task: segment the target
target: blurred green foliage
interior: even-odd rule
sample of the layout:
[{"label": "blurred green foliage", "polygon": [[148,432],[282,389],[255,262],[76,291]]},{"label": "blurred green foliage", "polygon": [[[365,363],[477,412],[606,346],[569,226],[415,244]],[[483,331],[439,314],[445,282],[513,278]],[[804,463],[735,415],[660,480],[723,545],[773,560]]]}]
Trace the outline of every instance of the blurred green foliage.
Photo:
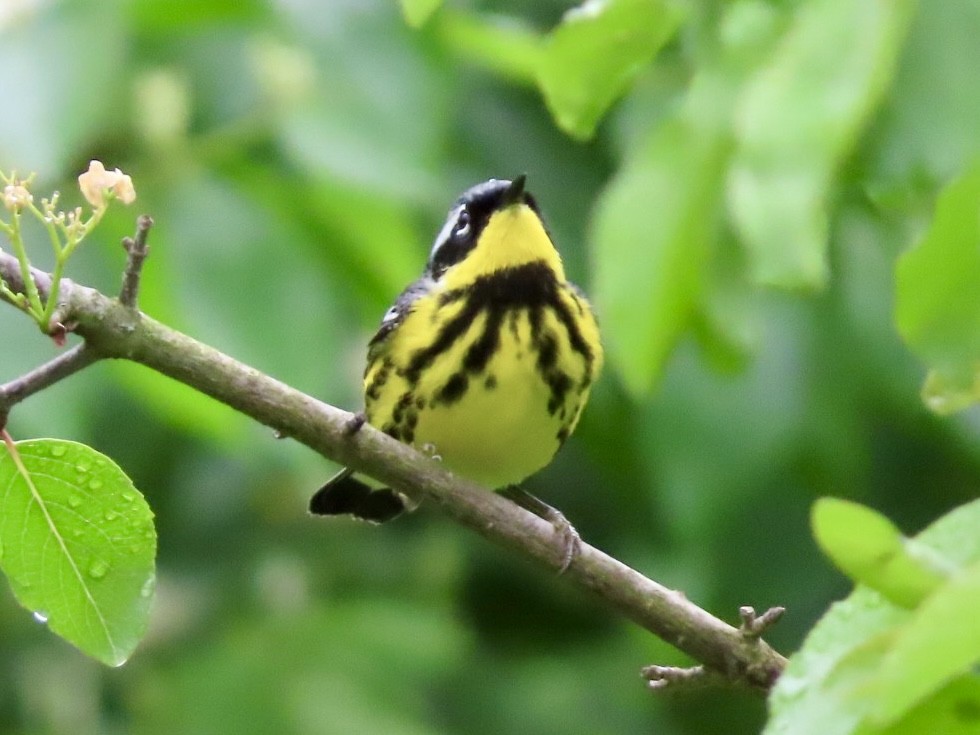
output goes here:
[{"label": "blurred green foliage", "polygon": [[[837,494],[876,508],[910,533],[976,496],[980,478],[980,416],[975,408],[939,420],[918,396],[926,360],[976,360],[968,350],[973,314],[957,310],[955,344],[936,344],[928,321],[950,304],[914,291],[928,282],[969,308],[975,303],[938,278],[907,274],[954,249],[957,283],[977,283],[969,226],[970,176],[936,203],[943,186],[974,168],[980,142],[979,7],[968,0],[931,3],[836,0],[588,2],[597,29],[663,11],[656,39],[608,49],[567,42],[561,2],[387,2],[383,0],[197,0],[27,0],[0,9],[0,167],[40,173],[34,191],[56,188],[72,198],[75,177],[95,157],[134,176],[140,209],[156,218],[140,304],[152,315],[316,396],[355,409],[365,342],[395,294],[421,270],[431,238],[457,192],[476,181],[526,172],[574,279],[598,303],[611,360],[574,439],[527,488],[563,509],[588,540],[729,620],[743,604],[789,608],[768,640],[789,654],[848,583],[820,554],[806,520],[816,497]],[[682,664],[683,657],[543,572],[495,549],[426,508],[385,529],[309,519],[305,502],[332,467],[224,408],[136,365],[100,363],[17,407],[9,425],[15,437],[54,436],[86,442],[118,461],[157,513],[158,590],[146,639],[126,667],[105,670],[44,630],[4,591],[0,599],[0,731],[15,733],[649,732],[758,733],[766,714],[763,703],[730,691],[651,697],[635,674],[644,663]],[[70,264],[70,277],[115,292],[135,211],[115,209]],[[0,308],[0,381],[56,354],[20,314]],[[538,91],[562,80],[581,49],[597,55],[609,87],[563,96]],[[876,650],[858,649],[833,684],[861,681]],[[897,257],[922,239],[918,252],[895,273]]]}]

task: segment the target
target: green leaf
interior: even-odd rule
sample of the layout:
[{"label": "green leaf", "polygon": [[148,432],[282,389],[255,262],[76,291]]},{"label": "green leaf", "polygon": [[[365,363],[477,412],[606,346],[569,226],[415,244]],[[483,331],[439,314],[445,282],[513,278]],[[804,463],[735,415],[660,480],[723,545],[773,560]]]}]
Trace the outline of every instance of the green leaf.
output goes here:
[{"label": "green leaf", "polygon": [[863,583],[876,590],[897,605],[913,609],[927,596],[939,587],[950,573],[941,560],[929,554],[927,549],[903,537],[899,530],[883,515],[860,504],[835,498],[821,498],[814,504],[811,519],[814,534],[822,549],[844,573],[856,582]]},{"label": "green leaf", "polygon": [[729,148],[728,137],[720,131],[718,121],[727,119],[725,86],[717,76],[706,75],[695,81],[684,108],[650,133],[644,145],[619,172],[597,203],[592,235],[596,266],[595,291],[611,356],[629,388],[638,396],[648,392],[659,378],[669,353],[694,318],[716,222],[705,213],[714,211],[721,196],[723,172]]},{"label": "green leaf", "polygon": [[677,6],[667,0],[590,0],[568,11],[546,41],[538,69],[538,82],[548,107],[559,126],[570,135],[581,140],[590,139],[603,115],[672,36],[679,25],[682,16]]},{"label": "green leaf", "polygon": [[965,409],[980,401],[980,365],[976,365],[972,376],[957,371],[950,373],[935,369],[929,370],[924,381],[920,394],[923,401],[934,412],[941,415],[949,415]]},{"label": "green leaf", "polygon": [[458,11],[447,12],[439,14],[438,33],[442,43],[458,57],[490,70],[514,82],[531,86],[536,82],[535,71],[538,67],[541,51],[541,40],[538,34],[515,18],[494,16],[490,17]]},{"label": "green leaf", "polygon": [[775,34],[774,13],[759,4],[737,3],[729,7],[724,18],[716,55],[691,81],[682,104],[673,108],[660,125],[647,133],[597,203],[592,235],[596,267],[595,290],[611,358],[633,393],[641,396],[655,385],[674,346],[689,327],[698,327],[705,348],[728,365],[740,359],[733,355],[751,342],[744,294],[748,286],[740,275],[721,284],[725,268],[742,273],[742,264],[718,263],[715,243],[726,168],[731,154],[731,118],[736,92],[755,59],[769,47]]},{"label": "green leaf", "polygon": [[964,675],[952,681],[927,699],[921,702],[899,721],[882,729],[872,725],[860,728],[855,735],[922,735],[927,732],[945,735],[975,735],[980,729],[980,675]]},{"label": "green leaf", "polygon": [[963,162],[972,160],[980,151],[980,75],[976,74],[976,39],[980,21],[980,7],[972,0],[947,0],[923,6],[928,9],[915,15],[894,83],[865,149],[872,155],[868,172],[871,188],[893,200],[907,212],[910,204],[915,205],[917,196],[932,198],[935,186],[962,172]]},{"label": "green leaf", "polygon": [[701,140],[676,120],[656,130],[647,147],[615,178],[597,205],[592,238],[596,260],[595,291],[612,359],[630,390],[638,396],[648,392],[659,377],[668,355],[692,319],[698,296],[712,222],[703,212],[710,211],[715,194],[710,175],[713,164],[712,150],[701,150]]},{"label": "green leaf", "polygon": [[[954,573],[914,612],[892,604],[876,591],[864,586],[858,587],[847,599],[833,605],[811,631],[770,694],[769,704],[771,716],[763,735],[850,735],[878,705],[879,695],[888,693],[886,687],[877,686],[887,656],[900,645],[904,630],[923,617],[933,600],[939,598],[961,573]],[[980,562],[980,499],[949,512],[916,537],[916,542],[954,567],[965,567]],[[917,668],[906,668],[898,675],[915,678],[919,675]],[[856,731],[866,735],[878,734],[880,728],[869,726]]]},{"label": "green leaf", "polygon": [[835,174],[888,87],[915,5],[914,0],[876,0],[864,3],[851,0],[815,0],[802,5],[778,49],[745,88],[737,116],[738,149],[729,179],[729,207],[751,259],[754,279],[763,284],[790,287],[821,288],[827,280],[827,199]]},{"label": "green leaf", "polygon": [[928,406],[944,413],[962,408],[980,398],[980,219],[980,162],[976,164],[944,189],[937,201],[935,216],[929,230],[919,244],[901,256],[897,265],[895,318],[900,334],[913,351],[933,369],[922,391]]},{"label": "green leaf", "polygon": [[420,28],[427,22],[432,15],[442,4],[442,0],[399,0],[403,15],[407,23],[414,28]]},{"label": "green leaf", "polygon": [[0,447],[0,562],[18,601],[53,631],[89,655],[109,665],[118,666],[128,659],[146,630],[155,577],[156,536],[149,507],[123,471],[108,458],[83,444],[53,439],[21,441],[15,444],[21,463],[5,447]]},{"label": "green leaf", "polygon": [[980,663],[980,627],[977,623],[977,613],[980,609],[980,561],[955,576],[917,609],[915,617],[904,627],[894,645],[882,662],[872,717],[880,724],[891,724],[906,714],[916,705],[958,675],[968,672],[972,666]]}]

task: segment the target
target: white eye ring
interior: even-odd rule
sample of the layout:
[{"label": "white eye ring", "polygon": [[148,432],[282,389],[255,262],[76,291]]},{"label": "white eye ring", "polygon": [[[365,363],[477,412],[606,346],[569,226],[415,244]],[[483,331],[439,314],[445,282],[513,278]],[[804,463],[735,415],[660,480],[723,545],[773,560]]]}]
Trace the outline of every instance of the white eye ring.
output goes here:
[{"label": "white eye ring", "polygon": [[452,230],[452,237],[457,238],[464,238],[469,235],[471,229],[470,216],[466,211],[460,212],[460,214]]}]

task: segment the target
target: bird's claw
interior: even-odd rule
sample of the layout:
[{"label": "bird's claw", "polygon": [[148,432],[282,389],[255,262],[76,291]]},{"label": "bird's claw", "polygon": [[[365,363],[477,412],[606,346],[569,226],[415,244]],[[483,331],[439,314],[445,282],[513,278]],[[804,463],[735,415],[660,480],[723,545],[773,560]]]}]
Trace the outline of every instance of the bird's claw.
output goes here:
[{"label": "bird's claw", "polygon": [[560,511],[553,509],[554,514],[548,519],[555,530],[556,536],[561,540],[561,564],[558,570],[559,575],[567,571],[575,557],[580,553],[582,541],[580,535],[574,527]]}]

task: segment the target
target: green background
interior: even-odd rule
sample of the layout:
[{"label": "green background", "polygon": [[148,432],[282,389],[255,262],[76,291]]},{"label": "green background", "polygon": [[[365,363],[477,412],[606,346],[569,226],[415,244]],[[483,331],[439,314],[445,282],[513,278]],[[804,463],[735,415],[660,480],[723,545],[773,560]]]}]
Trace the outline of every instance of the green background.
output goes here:
[{"label": "green background", "polygon": [[[887,25],[874,13],[887,3],[861,2],[868,14],[843,14],[834,2],[678,2],[685,19],[652,63],[643,64],[593,138],[584,143],[557,128],[521,54],[559,22],[568,3],[452,2],[419,31],[406,26],[396,5],[381,1],[73,0],[0,13],[0,169],[39,172],[34,192],[60,188],[66,204],[82,203],[72,179],[96,157],[133,175],[139,198],[132,208],[117,207],[69,265],[70,277],[113,294],[125,256],[118,244],[142,211],[156,218],[140,304],[148,313],[312,395],[357,409],[364,344],[402,285],[417,276],[451,200],[472,182],[526,172],[573,278],[596,298],[613,356],[576,434],[553,464],[525,487],[563,510],[588,541],[730,621],[743,604],[789,608],[767,640],[787,655],[849,583],[819,553],[808,526],[810,504],[823,494],[852,498],[882,511],[909,534],[978,494],[980,420],[976,408],[943,420],[929,413],[918,396],[925,368],[902,342],[894,324],[895,260],[927,229],[939,188],[968,165],[980,144],[979,5],[962,0],[928,4]],[[149,634],[126,666],[107,670],[56,638],[0,591],[0,733],[753,733],[766,717],[761,697],[715,690],[665,698],[650,694],[636,674],[645,663],[684,664],[686,659],[546,572],[489,545],[428,507],[385,528],[311,519],[304,512],[309,495],[334,469],[327,461],[134,364],[99,364],[17,407],[8,426],[16,438],[54,436],[88,443],[117,460],[154,508],[159,536],[158,585]],[[20,314],[0,308],[0,380],[7,380],[57,353]],[[760,255],[775,236],[803,248],[800,263]],[[853,38],[882,38],[882,50],[848,55]],[[757,70],[796,70],[797,87]],[[746,169],[769,187],[738,188]],[[654,170],[658,188],[629,187]],[[697,299],[684,285],[697,269]],[[798,207],[794,182],[810,193]]]}]

